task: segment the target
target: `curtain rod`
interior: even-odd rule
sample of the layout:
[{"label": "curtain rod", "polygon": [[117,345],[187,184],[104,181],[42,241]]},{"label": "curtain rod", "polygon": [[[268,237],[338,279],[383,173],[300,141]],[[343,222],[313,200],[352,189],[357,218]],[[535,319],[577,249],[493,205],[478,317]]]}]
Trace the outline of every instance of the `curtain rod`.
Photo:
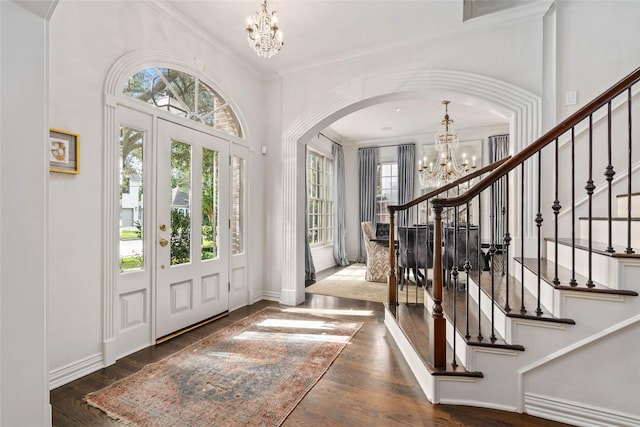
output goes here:
[{"label": "curtain rod", "polygon": [[365,147],[360,147],[357,149],[372,148],[377,148],[394,147],[398,147],[404,145],[416,145],[415,141],[414,143],[405,143],[397,144],[381,145]]},{"label": "curtain rod", "polygon": [[325,135],[321,132],[319,132],[318,135],[319,136],[321,135],[332,142],[340,146],[341,148],[342,146],[343,145]]}]

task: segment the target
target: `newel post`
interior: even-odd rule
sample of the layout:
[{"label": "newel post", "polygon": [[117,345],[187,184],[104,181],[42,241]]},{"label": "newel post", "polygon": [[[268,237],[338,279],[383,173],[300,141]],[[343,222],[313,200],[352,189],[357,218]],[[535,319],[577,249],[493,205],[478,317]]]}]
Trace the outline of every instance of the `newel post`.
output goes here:
[{"label": "newel post", "polygon": [[433,210],[435,220],[434,227],[434,251],[433,274],[433,295],[434,305],[432,310],[433,326],[430,336],[430,346],[434,352],[433,359],[435,368],[446,368],[446,319],[444,318],[442,305],[443,289],[443,273],[442,250],[442,213],[443,207],[434,205]]},{"label": "newel post", "polygon": [[389,307],[396,306],[397,304],[397,293],[396,295],[397,287],[396,274],[395,270],[396,266],[395,229],[394,218],[395,214],[395,210],[390,210],[389,243],[389,261],[390,259],[388,278],[388,301]]}]

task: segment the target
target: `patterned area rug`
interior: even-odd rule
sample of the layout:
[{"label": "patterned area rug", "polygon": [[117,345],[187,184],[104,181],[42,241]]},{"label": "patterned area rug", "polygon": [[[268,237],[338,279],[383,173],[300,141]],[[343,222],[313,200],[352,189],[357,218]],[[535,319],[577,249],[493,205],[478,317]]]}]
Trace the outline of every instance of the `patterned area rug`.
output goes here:
[{"label": "patterned area rug", "polygon": [[[388,288],[386,283],[364,281],[366,265],[361,263],[354,263],[342,269],[330,276],[306,288],[305,291],[310,293],[347,298],[383,303],[388,301]],[[405,286],[403,291],[398,290],[398,300],[404,302],[407,297],[406,290],[409,289],[409,299],[415,300],[416,296],[416,289],[413,282],[410,282],[408,286]],[[424,295],[423,288],[418,287],[418,301],[424,301]]]},{"label": "patterned area rug", "polygon": [[187,426],[191,427],[234,426],[279,426],[305,395],[321,377],[362,325],[361,322],[343,321],[271,308],[267,308],[205,338],[173,355],[86,397],[87,403],[102,410],[111,417],[129,426]]}]

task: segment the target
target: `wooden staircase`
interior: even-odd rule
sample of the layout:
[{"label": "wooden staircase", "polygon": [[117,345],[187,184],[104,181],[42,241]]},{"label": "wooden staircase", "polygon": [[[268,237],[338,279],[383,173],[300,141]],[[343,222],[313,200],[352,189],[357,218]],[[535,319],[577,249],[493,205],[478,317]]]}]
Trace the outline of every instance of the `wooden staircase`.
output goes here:
[{"label": "wooden staircase", "polygon": [[[611,117],[611,102],[621,91],[628,93],[629,117],[634,96],[630,87],[640,79],[640,68],[534,143],[534,147],[479,175],[479,182],[464,195],[448,199],[438,199],[436,194],[426,195],[402,206],[390,206],[392,226],[395,212],[410,209],[424,209],[424,203],[435,208],[434,230],[442,226],[439,211],[466,206],[484,190],[493,192],[490,185],[503,177],[524,181],[524,163],[536,156],[540,176],[541,148],[555,146],[555,200],[550,214],[541,212],[540,177],[536,196],[539,211],[535,216],[536,239],[523,239],[525,214],[512,211],[507,196],[502,218],[492,217],[490,221],[502,221],[506,232],[503,240],[487,242],[491,268],[486,272],[465,263],[463,268],[443,266],[440,252],[446,249],[447,242],[433,244],[435,270],[426,270],[428,287],[423,300],[396,301],[394,247],[390,248],[391,272],[385,322],[430,402],[469,405],[521,412],[578,426],[640,426],[640,297],[640,193],[632,193],[632,168],[631,146],[637,133],[629,132],[628,183],[613,180],[613,172],[596,185],[609,187],[609,195],[595,192],[590,167],[586,189],[588,194],[588,215],[582,215],[587,203],[573,201],[573,207],[583,203],[579,214],[559,218],[561,211],[557,188],[568,179],[558,179],[559,140],[565,132],[571,131],[570,149],[573,157],[575,126],[603,105],[608,105]],[[501,268],[495,268],[498,244],[505,261]],[[615,199],[616,209],[611,213],[613,187],[624,192]],[[544,236],[541,230],[544,219],[555,225],[555,234],[548,225]],[[607,210],[608,203],[610,215],[592,215],[592,207],[597,207],[599,213]],[[446,337],[446,362],[440,347]],[[506,175],[522,165],[522,174]],[[590,121],[588,136],[589,151],[592,145]],[[457,218],[457,213],[448,211],[448,218]],[[571,173],[580,168],[571,164]],[[613,170],[610,157],[608,172]],[[634,158],[635,169],[640,162]]]},{"label": "wooden staircase", "polygon": [[[510,291],[507,305],[506,293],[507,275],[495,273],[493,298],[491,298],[491,272],[470,273],[468,284],[464,273],[458,284],[459,290],[447,288],[442,302],[447,321],[448,363],[446,369],[434,368],[429,345],[429,329],[434,300],[429,285],[423,303],[387,306],[386,326],[397,342],[428,397],[434,403],[464,404],[526,413],[575,425],[640,426],[640,412],[626,412],[609,408],[588,408],[568,399],[546,398],[545,387],[528,388],[529,381],[548,385],[550,389],[559,385],[551,379],[538,380],[538,372],[554,371],[569,359],[580,373],[570,380],[579,388],[583,386],[601,390],[607,386],[581,380],[593,369],[607,371],[604,361],[596,358],[592,348],[606,347],[607,359],[615,365],[616,345],[606,344],[609,335],[624,334],[636,339],[635,357],[640,357],[636,347],[640,337],[640,283],[633,271],[640,271],[640,258],[637,254],[605,253],[598,255],[604,257],[607,271],[596,270],[595,277],[618,276],[616,281],[607,281],[609,287],[597,280],[594,287],[570,286],[572,278],[583,285],[588,279],[581,273],[572,274],[571,266],[563,262],[558,267],[559,284],[554,284],[556,265],[547,258],[541,259],[539,277],[537,259],[514,257],[509,282]],[[629,385],[628,405],[640,403],[640,392]],[[584,248],[578,247],[576,271],[583,271]],[[541,281],[541,314],[536,314],[538,277]],[[477,328],[467,329],[467,305],[470,325],[481,325],[479,335]],[[547,239],[548,252],[553,254],[554,239]],[[605,376],[606,380],[624,382],[624,378]],[[638,364],[629,363],[623,370],[638,369]],[[571,260],[571,256],[560,255],[559,260]],[[457,341],[454,359],[453,342],[454,333]],[[634,202],[640,199],[640,195],[633,195]],[[601,247],[607,242],[596,241]]]}]

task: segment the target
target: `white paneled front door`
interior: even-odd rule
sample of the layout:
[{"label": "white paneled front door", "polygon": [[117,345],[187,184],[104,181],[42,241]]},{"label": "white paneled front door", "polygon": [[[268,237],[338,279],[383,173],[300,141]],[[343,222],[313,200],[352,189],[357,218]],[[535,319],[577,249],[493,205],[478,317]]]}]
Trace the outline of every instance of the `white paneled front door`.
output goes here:
[{"label": "white paneled front door", "polygon": [[156,226],[155,233],[156,265],[156,339],[229,310],[229,268],[230,264],[229,215],[230,164],[229,142],[215,136],[160,119],[158,123]]}]

